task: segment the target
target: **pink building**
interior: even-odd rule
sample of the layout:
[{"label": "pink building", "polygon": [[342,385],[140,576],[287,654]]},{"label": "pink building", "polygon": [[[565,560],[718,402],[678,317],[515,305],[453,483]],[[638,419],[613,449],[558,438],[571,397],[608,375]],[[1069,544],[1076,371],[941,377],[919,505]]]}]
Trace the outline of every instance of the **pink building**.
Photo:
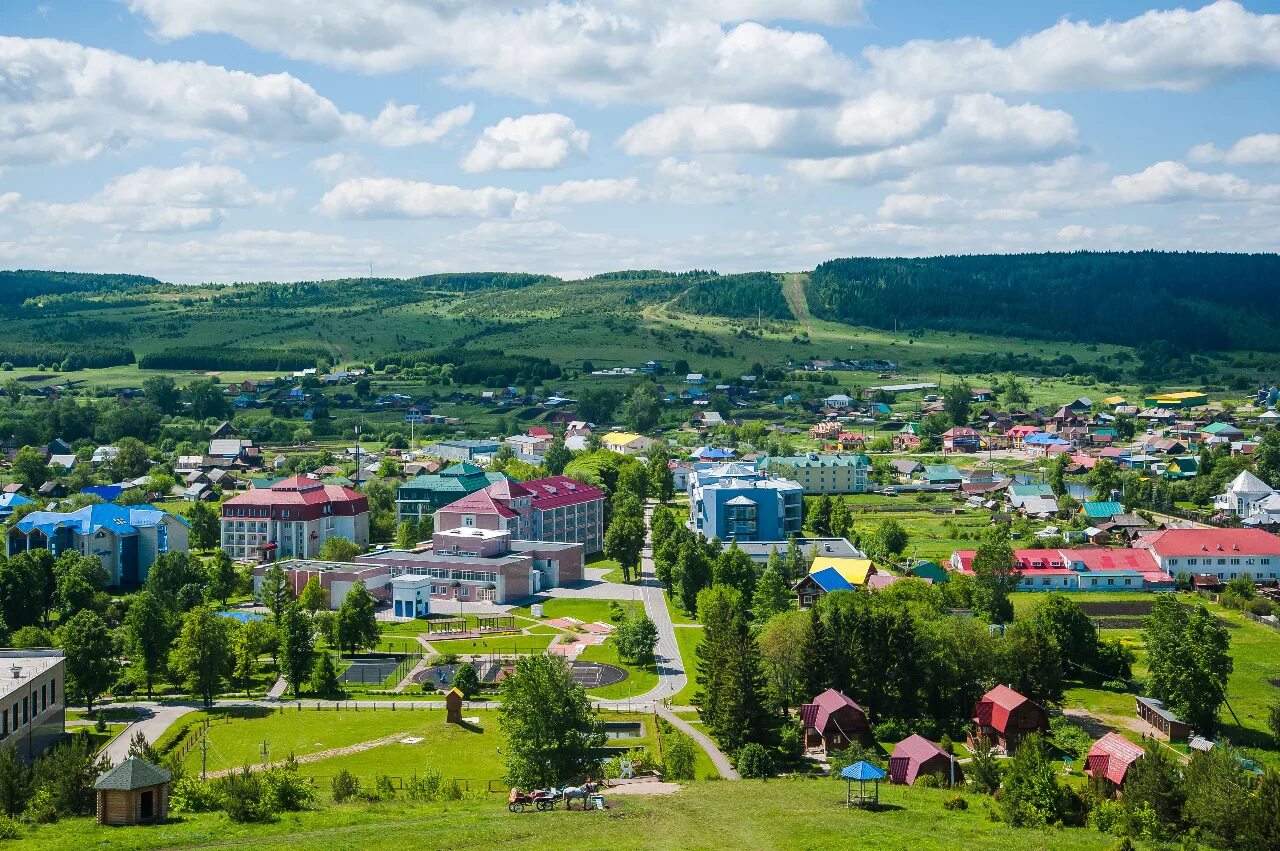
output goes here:
[{"label": "pink building", "polygon": [[357,557],[358,564],[388,569],[393,582],[404,576],[429,577],[429,595],[432,600],[454,600],[503,604],[526,598],[542,590],[582,581],[585,553],[582,543],[517,540],[508,529],[494,530],[472,526],[435,531],[430,545],[409,550],[385,550]]},{"label": "pink building", "polygon": [[221,546],[232,558],[266,561],[282,558],[310,558],[318,553],[325,539],[334,535],[346,538],[362,546],[369,544],[368,500],[361,492],[338,485],[328,485],[307,476],[294,476],[275,483],[268,488],[255,488],[227,499],[221,506]]},{"label": "pink building", "polygon": [[502,480],[439,509],[435,514],[435,529],[469,528],[509,532],[514,540],[539,541],[582,544],[587,555],[603,550],[604,493],[599,489],[563,476],[555,476],[522,483]]},{"label": "pink building", "polygon": [[[329,595],[330,608],[336,610],[357,581],[361,581],[375,599],[384,602],[388,599],[391,577],[391,570],[386,566],[298,559],[279,562],[295,598],[300,594],[312,577],[316,578],[322,587]],[[253,568],[253,580],[255,596],[259,590],[263,578],[271,566],[263,563]]]}]

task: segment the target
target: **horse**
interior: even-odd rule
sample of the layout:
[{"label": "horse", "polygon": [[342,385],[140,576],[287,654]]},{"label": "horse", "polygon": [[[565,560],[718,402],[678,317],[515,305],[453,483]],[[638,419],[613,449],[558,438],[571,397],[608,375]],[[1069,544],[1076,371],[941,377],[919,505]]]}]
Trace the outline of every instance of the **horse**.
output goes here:
[{"label": "horse", "polygon": [[590,795],[598,791],[599,785],[588,779],[583,785],[578,787],[570,786],[566,787],[561,790],[562,798],[567,809],[571,809],[573,800],[580,799],[584,810],[587,810],[588,799]]}]

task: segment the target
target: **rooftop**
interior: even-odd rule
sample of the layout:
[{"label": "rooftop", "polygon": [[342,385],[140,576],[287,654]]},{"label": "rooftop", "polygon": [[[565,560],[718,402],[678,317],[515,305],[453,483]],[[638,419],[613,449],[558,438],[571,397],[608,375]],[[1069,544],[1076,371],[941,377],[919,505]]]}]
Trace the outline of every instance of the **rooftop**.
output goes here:
[{"label": "rooftop", "polygon": [[[0,653],[0,697],[16,692],[37,676],[53,667],[62,663],[64,656],[61,650],[50,649],[46,650],[36,649],[2,649]],[[16,677],[13,672],[14,666],[18,669]]]}]

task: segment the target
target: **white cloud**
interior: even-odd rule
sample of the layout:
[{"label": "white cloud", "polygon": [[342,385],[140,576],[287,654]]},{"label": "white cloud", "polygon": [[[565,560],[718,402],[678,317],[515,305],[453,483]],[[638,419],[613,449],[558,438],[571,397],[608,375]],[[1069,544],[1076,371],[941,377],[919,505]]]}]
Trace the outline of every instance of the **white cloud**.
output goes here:
[{"label": "white cloud", "polygon": [[452,218],[465,217],[484,218],[507,217],[528,205],[528,194],[505,188],[489,187],[473,189],[393,178],[371,178],[365,177],[343,181],[328,191],[320,201],[319,209],[330,216],[352,219],[400,218]]},{"label": "white cloud", "polygon": [[1280,68],[1280,15],[1251,13],[1234,0],[1219,0],[1198,10],[1150,11],[1126,21],[1095,23],[1065,20],[1001,49],[988,39],[969,37],[944,41],[916,40],[895,48],[872,47],[863,52],[881,83],[893,89],[924,91],[1024,91],[1164,89],[1183,90],[1200,88],[1235,72]]},{"label": "white cloud", "polygon": [[631,203],[642,200],[645,196],[636,178],[604,178],[602,179],[574,180],[542,187],[536,195],[536,200],[541,203],[552,205],[569,205],[599,203]]},{"label": "white cloud", "polygon": [[11,191],[10,192],[0,193],[0,215],[4,214],[9,210],[17,206],[22,197],[20,193]]},{"label": "white cloud", "polygon": [[642,0],[582,0],[578,2],[418,0],[285,0],[268,4],[253,0],[129,0],[130,9],[147,17],[162,38],[181,38],[201,33],[227,33],[257,47],[296,58],[368,73],[387,73],[415,67],[440,68],[454,82],[541,101],[559,95],[597,103],[623,100],[670,103],[691,99],[788,101],[824,98],[847,89],[854,76],[854,65],[817,34],[764,26],[748,18],[846,23],[861,19],[863,3],[843,0],[703,0],[693,3],[655,3]]},{"label": "white cloud", "polygon": [[906,176],[918,168],[937,165],[1032,162],[1053,160],[1073,151],[1079,146],[1076,126],[1071,116],[1064,112],[1027,104],[1011,106],[992,94],[959,96],[955,99],[944,124],[937,134],[909,144],[857,156],[796,160],[790,164],[796,173],[813,180],[836,180],[865,183]]},{"label": "white cloud", "polygon": [[497,124],[486,128],[471,151],[461,161],[462,168],[468,172],[523,169],[538,170],[554,169],[571,158],[585,156],[589,142],[589,133],[577,128],[572,119],[565,115],[553,113],[504,118]]},{"label": "white cloud", "polygon": [[369,126],[368,135],[379,144],[389,147],[401,147],[436,142],[452,131],[468,124],[474,115],[474,104],[468,104],[443,112],[428,121],[418,119],[418,107],[414,105],[398,106],[392,100]]},{"label": "white cloud", "polygon": [[869,96],[847,103],[840,108],[835,127],[835,138],[844,145],[851,147],[881,147],[902,142],[914,138],[926,128],[937,112],[936,105],[930,100],[883,92],[875,92]]},{"label": "white cloud", "polygon": [[700,161],[680,161],[671,156],[660,161],[655,174],[655,185],[657,193],[666,201],[683,204],[722,204],[740,201],[753,194],[776,191],[780,186],[776,176],[747,174],[730,169],[718,169]]},{"label": "white cloud", "polygon": [[470,117],[467,106],[452,110],[424,123],[416,118],[416,107],[389,105],[373,123],[358,115],[344,113],[301,80],[287,73],[257,75],[198,62],[154,62],[64,41],[0,37],[0,162],[33,163],[71,163],[143,144],[150,140],[208,140],[234,155],[243,155],[252,144],[324,143],[350,136],[366,136],[383,145],[396,146],[435,140]]},{"label": "white cloud", "polygon": [[640,121],[624,132],[619,142],[625,152],[634,155],[658,156],[678,151],[693,152],[763,152],[784,148],[795,142],[800,126],[801,113],[797,110],[747,104],[724,104],[720,105],[690,105],[674,107]]},{"label": "white cloud", "polygon": [[1280,164],[1280,134],[1267,134],[1263,133],[1241,138],[1225,151],[1210,143],[1194,146],[1187,155],[1191,161],[1201,163],[1225,162],[1234,165],[1269,165]]},{"label": "white cloud", "polygon": [[366,159],[359,154],[337,152],[315,158],[307,165],[309,169],[327,181],[332,182],[342,179],[356,177],[362,175],[368,175],[370,167]]},{"label": "white cloud", "polygon": [[1156,163],[1139,173],[1114,177],[1111,183],[1111,194],[1119,204],[1166,203],[1189,200],[1230,201],[1257,198],[1257,192],[1248,182],[1230,173],[1212,174],[1192,170],[1183,164],[1170,161]]},{"label": "white cloud", "polygon": [[[337,233],[320,233],[304,230],[235,230],[177,242],[165,239],[117,237],[98,246],[104,265],[143,269],[166,280],[185,282],[256,280],[270,276],[280,280],[308,280],[368,274],[368,263],[384,259],[388,253],[386,247],[374,240],[350,238]],[[399,274],[411,274],[413,269],[401,269]]]}]

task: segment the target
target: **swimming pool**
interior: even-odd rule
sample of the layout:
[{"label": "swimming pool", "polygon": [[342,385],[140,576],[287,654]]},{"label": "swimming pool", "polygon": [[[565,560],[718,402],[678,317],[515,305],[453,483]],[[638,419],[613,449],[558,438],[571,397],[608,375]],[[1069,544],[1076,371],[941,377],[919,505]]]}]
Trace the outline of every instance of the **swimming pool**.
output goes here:
[{"label": "swimming pool", "polygon": [[242,623],[246,623],[252,621],[260,621],[265,619],[264,615],[258,613],[243,611],[224,611],[219,613],[221,616],[234,619]]}]

